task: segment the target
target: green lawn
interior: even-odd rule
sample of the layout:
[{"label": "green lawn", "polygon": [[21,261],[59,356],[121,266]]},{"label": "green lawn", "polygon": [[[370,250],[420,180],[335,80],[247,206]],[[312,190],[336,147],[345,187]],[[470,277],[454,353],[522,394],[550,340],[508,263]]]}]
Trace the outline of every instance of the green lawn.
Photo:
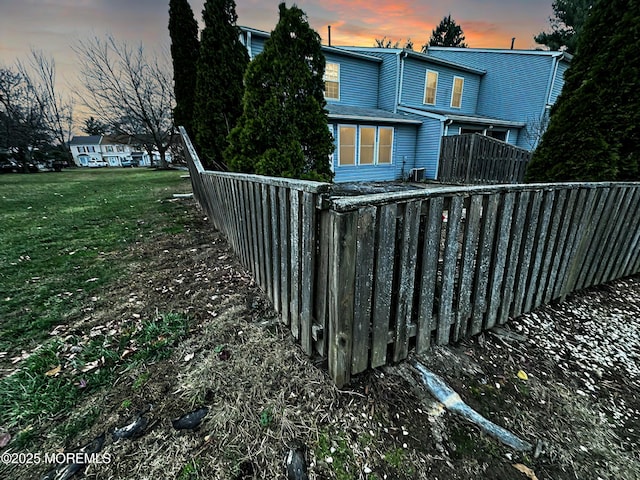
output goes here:
[{"label": "green lawn", "polygon": [[[0,350],[0,357],[6,366],[10,359],[24,350],[31,353],[30,357],[16,365],[17,369],[12,375],[0,379],[0,425],[19,433],[13,445],[16,449],[28,446],[47,418],[73,408],[81,397],[112,382],[118,370],[167,355],[173,342],[186,333],[186,319],[170,312],[145,321],[138,330],[84,340],[80,336],[64,339],[69,344],[82,344],[81,353],[59,375],[54,368],[60,369],[61,338],[48,335],[55,325],[78,319],[83,307],[103,289],[126,280],[127,268],[126,249],[131,242],[152,242],[160,236],[182,231],[180,204],[167,201],[173,193],[189,191],[188,181],[180,178],[182,172],[172,171],[102,169],[24,175],[18,174],[0,176]],[[69,422],[58,427],[61,435],[72,437],[76,431],[92,424],[97,411],[80,424]],[[102,367],[81,378],[69,373],[99,359]],[[138,346],[136,353],[122,361],[122,350],[133,344]]]},{"label": "green lawn", "polygon": [[118,252],[134,241],[146,242],[163,233],[181,230],[176,217],[169,214],[175,205],[164,201],[177,191],[188,191],[188,181],[180,178],[182,172],[141,169],[111,169],[83,170],[58,173],[0,175],[0,313],[0,352],[23,348],[46,337],[53,326],[73,315],[84,301],[123,274],[125,265],[114,252]]}]

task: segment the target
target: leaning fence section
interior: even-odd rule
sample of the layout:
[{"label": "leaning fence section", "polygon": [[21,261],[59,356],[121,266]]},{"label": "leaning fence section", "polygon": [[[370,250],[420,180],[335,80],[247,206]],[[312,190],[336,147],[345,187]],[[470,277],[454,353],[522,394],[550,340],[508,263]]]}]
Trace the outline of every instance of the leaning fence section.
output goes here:
[{"label": "leaning fence section", "polygon": [[182,130],[195,198],[265,292],[306,353],[327,357],[330,375],[339,387],[349,382],[353,374],[408,358],[409,351],[425,352],[432,344],[445,344],[481,332],[574,291],[640,272],[640,183],[616,183],[508,185],[455,187],[344,197],[330,195],[328,184],[259,176],[204,171],[186,135]]},{"label": "leaning fence section", "polygon": [[333,378],[339,384],[347,383],[353,374],[404,359],[410,351],[424,352],[433,344],[446,344],[490,328],[576,290],[636,273],[640,270],[640,187],[636,184],[547,185],[454,188],[448,190],[366,196],[333,200],[330,212],[332,244],[330,259],[329,365]]},{"label": "leaning fence section", "polygon": [[526,167],[531,157],[531,152],[492,138],[475,133],[443,137],[442,142],[438,173],[438,180],[442,182],[470,184],[494,184],[519,183],[523,181]]},{"label": "leaning fence section", "polygon": [[319,195],[328,189],[328,184],[253,175],[207,171],[203,168],[191,143],[185,132],[181,129],[195,197],[215,227],[224,234],[234,251],[271,301],[274,307],[307,354],[317,353],[324,354],[326,305],[318,300],[317,291],[326,290],[327,279],[317,274],[316,270],[323,267],[317,264],[318,227],[320,223],[318,208]]}]

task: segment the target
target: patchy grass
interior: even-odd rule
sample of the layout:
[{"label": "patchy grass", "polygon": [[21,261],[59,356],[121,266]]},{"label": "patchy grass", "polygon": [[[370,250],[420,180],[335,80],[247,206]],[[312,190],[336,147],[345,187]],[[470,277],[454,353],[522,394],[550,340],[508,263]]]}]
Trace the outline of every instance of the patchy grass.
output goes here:
[{"label": "patchy grass", "polygon": [[81,310],[91,297],[99,296],[106,287],[124,275],[126,264],[116,253],[129,244],[136,242],[148,242],[167,231],[175,231],[182,228],[178,215],[170,215],[178,206],[165,200],[184,183],[178,171],[126,170],[82,170],[51,174],[0,176],[0,223],[3,227],[0,231],[0,272],[0,291],[4,293],[0,301],[0,352],[10,355],[45,338],[53,326],[60,324]]}]

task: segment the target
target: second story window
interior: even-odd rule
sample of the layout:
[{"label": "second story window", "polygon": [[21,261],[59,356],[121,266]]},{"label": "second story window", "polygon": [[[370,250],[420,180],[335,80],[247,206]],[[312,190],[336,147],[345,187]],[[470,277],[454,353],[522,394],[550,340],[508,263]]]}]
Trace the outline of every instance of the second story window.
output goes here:
[{"label": "second story window", "polygon": [[464,78],[460,77],[454,77],[453,81],[453,85],[451,101],[451,108],[461,108],[462,99],[464,84]]},{"label": "second story window", "polygon": [[329,99],[340,100],[340,65],[336,63],[326,63],[324,78],[325,84],[325,98]]},{"label": "second story window", "polygon": [[436,97],[438,78],[438,73],[433,71],[427,71],[426,73],[425,86],[424,103],[428,105],[436,105]]}]

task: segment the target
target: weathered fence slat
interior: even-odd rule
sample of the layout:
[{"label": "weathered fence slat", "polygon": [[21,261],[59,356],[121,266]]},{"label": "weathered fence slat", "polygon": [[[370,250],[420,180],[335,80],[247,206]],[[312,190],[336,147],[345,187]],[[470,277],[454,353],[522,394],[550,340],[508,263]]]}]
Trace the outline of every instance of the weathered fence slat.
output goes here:
[{"label": "weathered fence slat", "polygon": [[434,323],[433,310],[434,310],[435,290],[437,278],[440,249],[442,222],[444,203],[444,197],[428,199],[428,215],[426,221],[422,254],[422,277],[420,281],[420,295],[418,311],[418,322],[416,348],[418,353],[426,352],[431,343],[431,335]]},{"label": "weathered fence slat", "polygon": [[291,242],[289,229],[291,225],[290,218],[290,212],[289,191],[284,188],[279,188],[279,208],[280,218],[283,219],[280,223],[280,266],[281,278],[280,282],[281,288],[281,301],[282,309],[281,314],[282,322],[286,325],[290,325],[290,296],[289,292],[290,278],[290,244]]},{"label": "weathered fence slat", "polygon": [[[353,345],[352,374],[358,373],[367,369],[369,364],[369,352],[370,338],[369,333],[372,315],[373,280],[374,274],[374,247],[377,207],[364,207],[358,211],[356,241],[356,270],[354,312]],[[383,262],[387,259],[378,259]]]},{"label": "weathered fence slat", "polygon": [[356,236],[357,222],[356,215],[352,213],[332,213],[332,253],[329,267],[331,283],[329,289],[329,370],[331,376],[339,387],[349,382],[351,377],[353,334],[354,296],[356,263]]},{"label": "weathered fence slat", "polygon": [[453,312],[453,305],[457,265],[457,256],[459,248],[458,234],[461,221],[463,200],[461,196],[456,196],[451,199],[448,207],[447,224],[447,233],[444,253],[442,275],[442,282],[440,298],[440,306],[438,314],[438,324],[437,341],[440,346],[449,343],[451,332],[451,327],[455,320]]},{"label": "weathered fence slat", "polygon": [[560,192],[561,198],[565,199],[563,206],[555,210],[557,214],[554,221],[561,225],[557,234],[556,248],[545,262],[550,264],[549,269],[549,276],[542,301],[542,303],[549,303],[553,298],[557,282],[560,277],[560,264],[567,251],[567,236],[575,209],[576,201],[578,197],[578,190],[575,189],[568,192],[564,190]]},{"label": "weathered fence slat", "polygon": [[376,250],[376,266],[374,282],[374,289],[376,293],[374,297],[371,363],[373,368],[387,364],[387,351],[393,282],[393,260],[395,256],[395,249],[397,204],[380,206],[378,228],[378,242]]},{"label": "weathered fence slat", "polygon": [[300,339],[300,287],[301,253],[300,249],[301,245],[300,239],[301,221],[299,192],[292,191],[290,197],[291,238],[290,251],[291,256],[290,271],[291,280],[290,287],[290,313],[291,317],[290,324],[290,328],[292,333],[296,339]]},{"label": "weathered fence slat", "polygon": [[281,305],[281,267],[280,228],[280,222],[286,220],[278,215],[278,191],[276,186],[270,184],[269,188],[270,204],[270,209],[269,213],[271,218],[271,243],[273,259],[272,266],[273,280],[273,291],[272,296],[273,302],[276,312],[281,313],[282,310]]},{"label": "weathered fence slat", "polygon": [[314,346],[319,355],[326,356],[326,342],[328,331],[328,299],[329,259],[331,251],[331,245],[332,237],[329,235],[331,218],[328,210],[321,210],[319,213],[319,229],[316,237],[319,243],[318,248],[318,257],[316,274],[315,317],[315,324],[316,328],[314,340]]},{"label": "weathered fence slat", "polygon": [[301,269],[299,282],[300,288],[300,326],[301,330],[300,334],[302,350],[308,355],[312,354],[312,345],[313,303],[315,255],[310,252],[314,252],[316,244],[315,231],[316,220],[315,211],[315,196],[308,192],[302,192],[301,225],[300,259]]},{"label": "weathered fence slat", "polygon": [[638,252],[638,243],[640,240],[640,228],[637,227],[640,225],[640,188],[637,189],[635,189],[633,205],[631,208],[632,215],[626,225],[627,234],[629,241],[621,249],[620,259],[612,277],[616,279],[636,272],[629,269],[629,265],[635,251]]}]

